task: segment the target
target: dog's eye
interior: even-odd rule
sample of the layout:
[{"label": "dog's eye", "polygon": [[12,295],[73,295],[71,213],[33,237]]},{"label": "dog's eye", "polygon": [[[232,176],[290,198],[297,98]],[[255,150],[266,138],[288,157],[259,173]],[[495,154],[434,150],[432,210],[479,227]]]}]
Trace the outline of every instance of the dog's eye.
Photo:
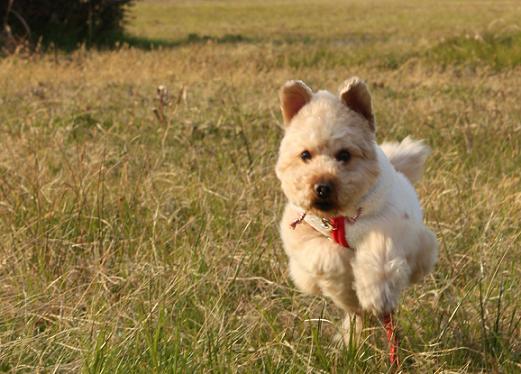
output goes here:
[{"label": "dog's eye", "polygon": [[350,160],[351,156],[350,152],[348,150],[344,149],[338,152],[335,157],[338,161],[342,162],[346,162]]},{"label": "dog's eye", "polygon": [[304,161],[309,161],[312,157],[310,152],[306,150],[305,150],[300,154],[300,158]]}]

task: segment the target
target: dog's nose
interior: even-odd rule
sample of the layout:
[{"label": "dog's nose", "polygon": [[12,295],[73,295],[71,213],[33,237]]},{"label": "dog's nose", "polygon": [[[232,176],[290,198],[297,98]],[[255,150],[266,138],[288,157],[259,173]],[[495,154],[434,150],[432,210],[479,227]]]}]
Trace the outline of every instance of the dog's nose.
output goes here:
[{"label": "dog's nose", "polygon": [[330,196],[332,191],[332,187],[330,183],[316,183],[314,187],[316,195],[321,199],[328,199]]}]

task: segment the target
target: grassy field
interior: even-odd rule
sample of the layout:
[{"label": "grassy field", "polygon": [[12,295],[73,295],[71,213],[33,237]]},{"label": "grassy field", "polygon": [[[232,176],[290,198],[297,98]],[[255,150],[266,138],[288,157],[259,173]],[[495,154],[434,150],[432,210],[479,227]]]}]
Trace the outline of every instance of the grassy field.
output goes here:
[{"label": "grassy field", "polygon": [[[423,285],[407,290],[397,317],[402,337],[401,356],[405,373],[519,372],[521,368],[521,264],[521,21],[521,4],[517,1],[323,1],[319,3],[286,1],[151,1],[138,2],[128,26],[128,44],[111,51],[51,52],[29,56],[15,55],[0,59],[0,372],[144,372],[185,372],[372,373],[389,371],[382,328],[367,329],[362,345],[347,348],[332,341],[342,316],[326,299],[301,296],[288,279],[285,258],[276,228],[284,200],[273,171],[281,132],[276,91],[286,79],[303,79],[313,87],[334,90],[348,76],[359,75],[368,81],[374,97],[379,141],[412,136],[425,139],[434,150],[419,190],[427,221],[440,239],[440,262]],[[156,89],[161,84],[170,91],[167,105],[156,97]]]}]

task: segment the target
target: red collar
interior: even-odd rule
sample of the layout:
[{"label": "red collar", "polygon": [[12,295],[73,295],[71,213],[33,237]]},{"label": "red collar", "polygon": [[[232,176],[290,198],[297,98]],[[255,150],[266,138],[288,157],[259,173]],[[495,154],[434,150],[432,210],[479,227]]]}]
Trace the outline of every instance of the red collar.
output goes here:
[{"label": "red collar", "polygon": [[[327,231],[329,231],[331,239],[338,244],[346,248],[352,248],[349,243],[346,237],[346,229],[345,231],[346,224],[353,224],[357,221],[360,216],[362,212],[362,208],[358,208],[356,215],[352,217],[341,216],[331,217],[328,219],[322,219],[322,222],[325,223],[325,228],[327,225]],[[289,224],[292,229],[293,229],[306,218],[306,212],[303,212],[296,220]],[[317,229],[317,227],[312,224],[311,226]]]}]

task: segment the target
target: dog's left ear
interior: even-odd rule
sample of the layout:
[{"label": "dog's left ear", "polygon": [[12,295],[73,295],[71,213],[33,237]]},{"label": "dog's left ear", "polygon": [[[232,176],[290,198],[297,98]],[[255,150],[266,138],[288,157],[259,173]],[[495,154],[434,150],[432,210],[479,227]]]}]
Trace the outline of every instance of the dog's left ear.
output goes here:
[{"label": "dog's left ear", "polygon": [[339,91],[339,95],[344,104],[350,109],[360,114],[368,121],[371,131],[375,132],[375,120],[372,108],[371,96],[365,83],[359,77],[352,77],[343,83]]}]

